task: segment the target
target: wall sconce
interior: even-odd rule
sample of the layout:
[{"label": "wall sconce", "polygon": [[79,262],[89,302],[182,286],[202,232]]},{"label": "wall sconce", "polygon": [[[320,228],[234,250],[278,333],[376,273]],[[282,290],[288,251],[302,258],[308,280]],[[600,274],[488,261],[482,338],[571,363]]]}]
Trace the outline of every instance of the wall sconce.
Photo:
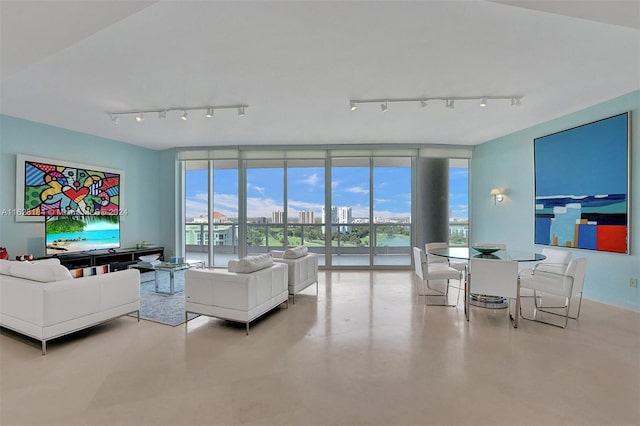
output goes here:
[{"label": "wall sconce", "polygon": [[501,189],[496,188],[492,188],[490,193],[494,198],[494,205],[498,203],[496,202],[502,202],[503,200],[503,195],[500,190]]}]

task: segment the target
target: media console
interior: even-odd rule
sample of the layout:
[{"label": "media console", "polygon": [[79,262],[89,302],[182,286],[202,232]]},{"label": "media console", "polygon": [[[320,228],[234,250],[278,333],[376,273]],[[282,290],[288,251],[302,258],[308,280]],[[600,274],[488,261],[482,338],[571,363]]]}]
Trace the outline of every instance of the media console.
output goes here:
[{"label": "media console", "polygon": [[81,252],[65,254],[58,254],[48,257],[54,257],[59,259],[61,264],[70,269],[82,268],[109,264],[112,271],[127,269],[127,266],[138,262],[140,256],[155,254],[160,254],[160,259],[163,260],[164,252],[164,247],[156,246],[137,249],[136,248],[124,249],[98,250],[87,252]]}]

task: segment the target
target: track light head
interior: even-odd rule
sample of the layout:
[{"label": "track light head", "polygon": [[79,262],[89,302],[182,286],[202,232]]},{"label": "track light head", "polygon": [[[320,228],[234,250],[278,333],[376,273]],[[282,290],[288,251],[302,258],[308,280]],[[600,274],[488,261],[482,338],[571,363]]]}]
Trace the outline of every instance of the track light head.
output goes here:
[{"label": "track light head", "polygon": [[521,104],[521,98],[516,97],[512,97],[514,98],[511,98],[511,106],[520,106]]},{"label": "track light head", "polygon": [[421,99],[420,102],[420,106],[421,108],[425,108],[427,105],[427,101],[425,99]]},{"label": "track light head", "polygon": [[181,114],[181,118],[184,122],[185,121],[187,120],[187,112],[188,111],[184,110],[182,116]]},{"label": "track light head", "polygon": [[119,118],[117,115],[113,114],[111,114],[110,117],[111,121],[115,124],[118,124]]},{"label": "track light head", "polygon": [[445,102],[447,108],[452,109],[453,109],[455,105],[454,104],[455,101],[452,99],[447,99]]},{"label": "track light head", "polygon": [[214,108],[210,107],[208,107],[206,111],[205,117],[208,118],[212,118],[214,115]]},{"label": "track light head", "polygon": [[354,101],[350,101],[350,111],[355,111],[357,108],[357,106],[355,102]]},{"label": "track light head", "polygon": [[381,111],[383,112],[387,112],[388,108],[387,102],[386,100],[379,106],[381,107]]},{"label": "track light head", "polygon": [[482,107],[486,107],[487,105],[487,98],[482,98],[480,103],[479,106]]},{"label": "track light head", "polygon": [[135,118],[136,122],[140,123],[144,120],[144,116],[142,112],[140,112]]},{"label": "track light head", "polygon": [[158,112],[158,118],[162,119],[166,118],[167,111],[166,110],[162,110]]},{"label": "track light head", "polygon": [[238,115],[239,117],[243,117],[245,114],[245,107],[243,106],[239,107],[238,108]]}]

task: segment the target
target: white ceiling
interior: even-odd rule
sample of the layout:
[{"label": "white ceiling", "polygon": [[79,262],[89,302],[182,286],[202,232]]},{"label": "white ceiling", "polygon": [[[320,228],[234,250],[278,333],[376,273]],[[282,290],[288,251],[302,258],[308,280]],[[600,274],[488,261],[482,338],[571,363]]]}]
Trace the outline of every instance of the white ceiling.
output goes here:
[{"label": "white ceiling", "polygon": [[[473,145],[578,110],[640,88],[640,1],[374,1],[227,2],[207,1],[0,1],[0,113],[158,149],[180,146],[212,146],[216,145],[411,142]],[[423,109],[416,104],[391,104],[384,115],[377,104],[364,105],[350,113],[348,99],[506,95],[524,95],[522,107],[511,107],[508,101],[490,103],[487,108],[479,108],[476,102],[458,102],[452,111],[436,101]],[[246,117],[238,118],[232,110],[217,111],[213,120],[193,111],[188,121],[179,120],[179,112],[170,112],[164,121],[153,115],[140,124],[124,116],[116,126],[108,118],[111,111],[248,103]]]}]

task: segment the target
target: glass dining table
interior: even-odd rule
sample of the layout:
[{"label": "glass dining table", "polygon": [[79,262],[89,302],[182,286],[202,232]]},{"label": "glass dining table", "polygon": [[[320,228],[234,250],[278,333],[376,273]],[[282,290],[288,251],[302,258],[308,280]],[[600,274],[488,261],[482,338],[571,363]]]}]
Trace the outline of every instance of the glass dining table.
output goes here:
[{"label": "glass dining table", "polygon": [[[450,247],[448,248],[430,250],[428,254],[449,258],[447,259],[469,260],[473,258],[483,259],[504,260],[509,260],[519,262],[538,262],[547,258],[542,254],[533,252],[514,250],[499,250],[489,254],[482,253],[474,248],[464,247]],[[467,277],[465,285],[465,315],[468,321],[467,303],[476,306],[494,309],[508,308],[508,301],[505,297],[498,296],[475,294],[471,293],[467,300],[467,284],[471,278],[469,270],[467,270]]]}]

